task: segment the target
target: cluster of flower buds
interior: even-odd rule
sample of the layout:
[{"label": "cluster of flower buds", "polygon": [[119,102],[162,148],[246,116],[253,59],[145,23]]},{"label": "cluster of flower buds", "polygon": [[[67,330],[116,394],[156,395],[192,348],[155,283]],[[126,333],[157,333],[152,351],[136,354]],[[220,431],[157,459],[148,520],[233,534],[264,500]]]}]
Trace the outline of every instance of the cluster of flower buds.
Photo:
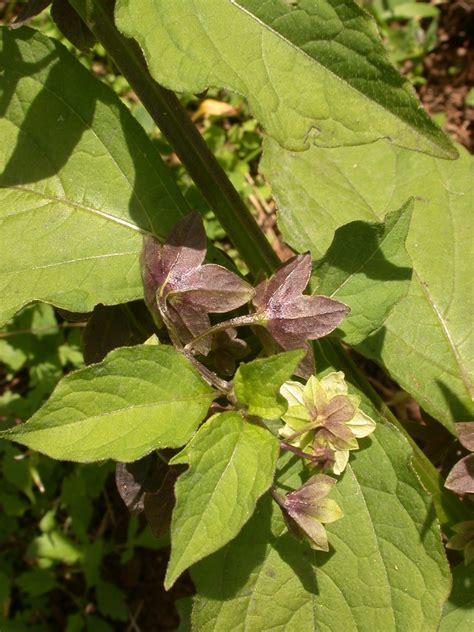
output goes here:
[{"label": "cluster of flower buds", "polygon": [[360,402],[359,396],[349,395],[343,372],[333,372],[319,380],[315,376],[311,376],[306,384],[294,381],[286,382],[281,389],[281,393],[288,403],[288,409],[283,418],[285,425],[280,432],[281,437],[288,443],[304,451],[314,461],[320,463],[325,471],[331,471],[337,475],[341,474],[347,465],[350,451],[358,449],[358,439],[368,436],[375,430],[375,422],[359,408]]},{"label": "cluster of flower buds", "polygon": [[[365,437],[375,430],[375,422],[359,408],[360,400],[357,396],[349,395],[343,372],[333,372],[319,380],[315,376],[311,376],[306,384],[294,381],[285,382],[280,391],[288,403],[288,409],[283,418],[285,424],[280,433],[285,445],[305,457],[324,471],[331,471],[337,475],[341,474],[348,463],[349,452],[358,448],[358,439]],[[321,473],[312,477],[299,489],[284,496],[273,495],[281,507],[289,529],[298,536],[307,540],[312,548],[328,551],[327,535],[323,524],[332,522],[342,517],[342,512],[334,500],[325,498],[336,483],[335,479]]]}]

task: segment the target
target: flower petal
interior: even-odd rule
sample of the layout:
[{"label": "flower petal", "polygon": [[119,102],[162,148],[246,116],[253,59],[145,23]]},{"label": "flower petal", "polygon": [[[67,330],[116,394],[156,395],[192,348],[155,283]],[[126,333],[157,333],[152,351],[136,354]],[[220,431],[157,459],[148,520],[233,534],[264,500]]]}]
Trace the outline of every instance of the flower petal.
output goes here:
[{"label": "flower petal", "polygon": [[312,375],[308,380],[304,388],[303,393],[304,404],[308,410],[312,418],[314,419],[325,410],[328,404],[328,399],[325,391],[317,378]]},{"label": "flower petal", "polygon": [[375,431],[376,425],[375,421],[373,420],[361,410],[357,410],[353,417],[348,421],[346,425],[351,429],[353,435],[358,438],[362,438],[367,436]]},{"label": "flower petal", "polygon": [[339,475],[344,471],[347,465],[349,458],[349,450],[336,450],[334,454],[334,461],[333,470],[334,474]]},{"label": "flower petal", "polygon": [[332,372],[325,376],[320,380],[321,385],[327,393],[329,399],[331,399],[333,396],[346,394],[348,391],[344,373],[340,371],[336,372]]}]

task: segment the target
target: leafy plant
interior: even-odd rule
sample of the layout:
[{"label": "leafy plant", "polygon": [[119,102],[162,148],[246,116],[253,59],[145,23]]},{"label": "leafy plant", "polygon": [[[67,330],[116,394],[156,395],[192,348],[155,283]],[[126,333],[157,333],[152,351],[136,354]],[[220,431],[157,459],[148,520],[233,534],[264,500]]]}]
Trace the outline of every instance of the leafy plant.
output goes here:
[{"label": "leafy plant", "polygon": [[[0,180],[0,230],[7,247],[0,259],[0,285],[3,291],[2,323],[33,300],[85,315],[84,354],[89,365],[63,377],[49,398],[28,420],[3,430],[2,437],[59,459],[81,462],[116,460],[118,489],[130,510],[144,513],[155,535],[171,532],[171,553],[165,580],[168,590],[188,568],[196,588],[190,619],[194,630],[345,629],[436,630],[450,620],[468,629],[469,621],[452,604],[469,603],[465,574],[457,569],[450,603],[451,574],[442,544],[440,527],[460,531],[471,552],[469,497],[459,498],[444,487],[442,475],[374,392],[348,350],[349,346],[378,363],[452,433],[472,415],[469,341],[464,302],[469,289],[468,213],[470,158],[455,147],[421,108],[410,85],[392,68],[372,18],[351,0],[273,0],[263,3],[252,0],[118,0],[69,0],[75,28],[61,30],[75,45],[96,39],[117,66],[199,189],[201,213],[213,213],[222,230],[207,242],[200,212],[193,211],[154,143],[116,95],[82,66],[61,44],[27,27],[0,30],[0,128],[4,142]],[[209,89],[230,89],[243,95],[266,134],[261,168],[275,197],[282,236],[298,253],[282,264],[173,91],[196,93]],[[96,573],[94,586],[102,613],[110,616],[119,597]],[[73,545],[66,552],[75,562],[84,552]],[[233,247],[225,253],[217,247],[225,234]],[[52,536],[37,544],[45,552],[54,540]],[[44,519],[46,532],[54,533],[54,520]]]}]

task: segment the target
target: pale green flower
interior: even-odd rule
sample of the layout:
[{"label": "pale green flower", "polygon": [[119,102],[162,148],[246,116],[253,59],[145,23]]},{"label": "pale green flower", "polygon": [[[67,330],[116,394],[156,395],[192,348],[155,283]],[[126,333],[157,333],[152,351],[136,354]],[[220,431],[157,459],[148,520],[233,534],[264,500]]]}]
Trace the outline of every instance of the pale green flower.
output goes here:
[{"label": "pale green flower", "polygon": [[288,403],[288,410],[282,418],[286,424],[279,433],[287,442],[332,463],[331,467],[335,474],[340,474],[346,466],[349,458],[349,451],[358,449],[358,439],[365,437],[375,430],[375,422],[359,409],[360,398],[354,395],[349,395],[343,372],[333,372],[321,379],[311,376],[306,384],[293,381],[286,382],[279,390]]}]

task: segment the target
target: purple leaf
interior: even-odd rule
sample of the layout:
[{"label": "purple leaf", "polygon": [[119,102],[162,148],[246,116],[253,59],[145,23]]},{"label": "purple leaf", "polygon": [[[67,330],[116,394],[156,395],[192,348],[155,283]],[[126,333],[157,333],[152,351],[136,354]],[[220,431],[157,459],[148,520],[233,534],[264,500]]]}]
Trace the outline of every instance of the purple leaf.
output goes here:
[{"label": "purple leaf", "polygon": [[[269,279],[264,281],[257,286],[253,303],[257,312],[268,331],[281,348],[288,350],[303,348],[309,349],[306,341],[317,339],[333,331],[350,311],[349,307],[340,302],[324,296],[306,296],[302,294],[309,280],[311,272],[311,256],[307,253],[302,255],[298,255],[287,262]],[[308,356],[303,362],[308,363]]]},{"label": "purple leaf", "polygon": [[[193,269],[199,267],[204,261],[206,253],[206,237],[202,220],[199,212],[193,211],[177,222],[171,231],[163,247],[162,264],[165,276],[171,271],[175,276],[179,277]],[[164,282],[165,278],[161,281]]]},{"label": "purple leaf", "polygon": [[472,452],[474,452],[474,422],[462,422],[460,423],[456,423],[456,429],[458,433],[460,443],[467,449]]},{"label": "purple leaf", "polygon": [[127,507],[132,514],[137,514],[143,511],[144,507],[144,498],[146,492],[153,492],[158,489],[165,475],[166,467],[162,461],[158,460],[155,454],[150,454],[132,463],[117,463],[116,468],[116,483],[119,494]]},{"label": "purple leaf", "polygon": [[[146,303],[157,321],[157,315],[161,315],[164,321],[174,327],[181,341],[186,344],[210,328],[208,313],[223,313],[237,308],[249,301],[254,295],[254,289],[242,279],[222,266],[214,264],[202,265],[206,251],[206,238],[201,217],[197,212],[192,212],[175,225],[163,247],[154,238],[146,237],[142,259],[142,270]],[[211,339],[198,342],[195,349],[204,355],[210,351]]]},{"label": "purple leaf", "polygon": [[181,282],[182,291],[186,292],[186,299],[212,313],[221,313],[233,310],[249,301],[255,295],[252,287],[236,275],[225,268],[215,264],[207,264],[196,269],[185,276]]},{"label": "purple leaf", "polygon": [[470,454],[459,461],[451,470],[445,482],[445,487],[453,491],[458,494],[474,494],[474,454]]},{"label": "purple leaf", "polygon": [[158,538],[168,532],[170,528],[172,513],[175,503],[175,498],[174,487],[177,479],[181,473],[186,470],[186,466],[179,465],[169,469],[158,491],[151,493],[146,493],[144,499],[144,507],[145,515],[154,536]]}]

